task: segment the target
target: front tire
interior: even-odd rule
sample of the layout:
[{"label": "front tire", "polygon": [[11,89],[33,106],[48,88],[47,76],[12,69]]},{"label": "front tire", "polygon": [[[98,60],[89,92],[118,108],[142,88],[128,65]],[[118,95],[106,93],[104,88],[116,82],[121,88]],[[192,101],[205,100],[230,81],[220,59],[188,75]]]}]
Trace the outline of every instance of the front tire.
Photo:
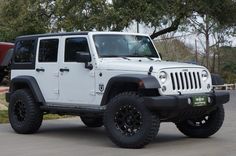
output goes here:
[{"label": "front tire", "polygon": [[107,108],[104,114],[104,125],[109,136],[112,141],[117,145],[121,147],[128,148],[142,148],[155,138],[158,132],[160,124],[160,121],[157,115],[155,115],[146,108],[141,97],[140,97],[134,92],[125,92],[120,94],[115,97],[108,103]]},{"label": "front tire", "polygon": [[179,123],[176,123],[177,128],[184,134],[187,136],[195,138],[205,138],[209,137],[214,134],[222,127],[224,119],[224,109],[223,105],[220,105],[213,111],[208,114],[203,116],[203,117],[195,119],[189,119]]},{"label": "front tire", "polygon": [[8,113],[9,115],[9,120],[12,127],[15,131],[16,132],[22,134],[31,134],[36,132],[40,128],[43,118],[43,113],[40,109],[40,108],[39,104],[36,103],[33,96],[29,90],[25,89],[21,89],[16,91],[11,95],[10,100]]}]

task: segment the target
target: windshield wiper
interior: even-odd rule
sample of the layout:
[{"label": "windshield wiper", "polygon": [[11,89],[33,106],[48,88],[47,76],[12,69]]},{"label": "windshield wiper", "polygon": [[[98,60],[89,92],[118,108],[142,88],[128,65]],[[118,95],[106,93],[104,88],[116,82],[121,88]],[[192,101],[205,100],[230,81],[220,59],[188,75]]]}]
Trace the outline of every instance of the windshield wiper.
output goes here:
[{"label": "windshield wiper", "polygon": [[143,55],[131,55],[127,57],[144,57],[150,60],[155,60],[151,57],[155,57],[156,56]]},{"label": "windshield wiper", "polygon": [[119,56],[122,58],[127,60],[131,60],[130,59],[124,56]]},{"label": "windshield wiper", "polygon": [[154,60],[154,59],[148,56],[143,56],[146,58],[150,60]]},{"label": "windshield wiper", "polygon": [[131,60],[125,56],[113,55],[108,55],[106,56],[100,56],[103,57],[118,57],[122,58],[126,60]]}]

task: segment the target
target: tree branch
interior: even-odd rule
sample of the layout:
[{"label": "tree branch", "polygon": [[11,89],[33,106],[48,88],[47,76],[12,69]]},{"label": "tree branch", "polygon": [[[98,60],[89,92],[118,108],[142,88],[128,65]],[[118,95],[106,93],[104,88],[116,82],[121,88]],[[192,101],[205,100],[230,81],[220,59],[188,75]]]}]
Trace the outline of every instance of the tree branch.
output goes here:
[{"label": "tree branch", "polygon": [[182,18],[180,17],[179,17],[175,19],[172,23],[170,27],[164,29],[157,32],[154,32],[150,37],[153,39],[159,36],[170,32],[175,31],[177,30],[180,24],[180,22]]}]

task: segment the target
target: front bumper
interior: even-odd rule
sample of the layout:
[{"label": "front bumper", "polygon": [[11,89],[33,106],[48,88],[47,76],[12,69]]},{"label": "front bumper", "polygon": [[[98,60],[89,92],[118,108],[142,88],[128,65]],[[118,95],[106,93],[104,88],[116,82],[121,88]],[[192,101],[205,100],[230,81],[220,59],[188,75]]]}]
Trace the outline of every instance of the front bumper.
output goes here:
[{"label": "front bumper", "polygon": [[146,97],[144,98],[144,102],[147,107],[148,108],[153,111],[168,111],[174,110],[189,109],[193,108],[193,105],[190,103],[188,102],[195,96],[203,96],[203,95],[211,98],[211,102],[209,103],[208,101],[207,106],[204,106],[204,108],[209,107],[211,107],[227,103],[229,101],[230,97],[229,93],[227,92],[216,92],[214,93],[195,94],[181,95],[174,95],[166,96],[150,97]]}]

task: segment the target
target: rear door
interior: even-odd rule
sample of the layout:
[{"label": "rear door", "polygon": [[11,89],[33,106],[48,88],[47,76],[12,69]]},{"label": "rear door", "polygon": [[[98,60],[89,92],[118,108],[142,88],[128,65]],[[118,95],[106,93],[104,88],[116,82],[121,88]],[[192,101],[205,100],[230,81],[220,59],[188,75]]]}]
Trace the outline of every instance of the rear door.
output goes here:
[{"label": "rear door", "polygon": [[36,66],[35,73],[36,71],[35,77],[47,103],[53,102],[57,102],[59,99],[59,73],[58,64],[59,52],[60,46],[59,48],[60,37],[46,37],[44,38],[39,38],[38,42],[37,53],[36,62]]}]

